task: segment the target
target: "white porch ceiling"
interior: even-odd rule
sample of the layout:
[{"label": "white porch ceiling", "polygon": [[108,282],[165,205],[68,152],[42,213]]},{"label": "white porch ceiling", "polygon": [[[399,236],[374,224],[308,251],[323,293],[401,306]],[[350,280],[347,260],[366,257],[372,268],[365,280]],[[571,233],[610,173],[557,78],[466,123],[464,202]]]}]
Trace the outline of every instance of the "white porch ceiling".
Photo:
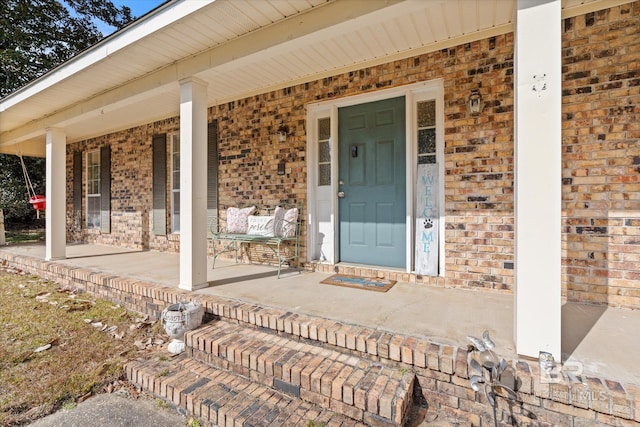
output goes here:
[{"label": "white porch ceiling", "polygon": [[[443,48],[489,36],[513,31],[516,2],[512,0],[174,0],[113,35],[19,91],[0,101],[0,152],[21,152],[27,155],[44,155],[45,130],[49,127],[64,127],[69,142],[75,141],[177,115],[179,111],[179,80],[192,75],[208,82],[208,104],[213,105],[335,74]],[[630,0],[562,0],[563,18],[628,2]]]}]

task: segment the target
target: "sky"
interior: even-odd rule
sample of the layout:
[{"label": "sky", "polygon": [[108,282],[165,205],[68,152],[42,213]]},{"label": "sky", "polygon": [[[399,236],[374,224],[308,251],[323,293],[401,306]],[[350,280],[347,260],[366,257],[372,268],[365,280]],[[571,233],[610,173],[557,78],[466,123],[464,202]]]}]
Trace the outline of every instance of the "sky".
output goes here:
[{"label": "sky", "polygon": [[[117,6],[127,6],[132,10],[132,15],[138,18],[161,4],[165,3],[167,0],[112,0],[113,4]],[[107,25],[101,22],[96,22],[98,29],[106,36],[114,32],[115,28]]]}]

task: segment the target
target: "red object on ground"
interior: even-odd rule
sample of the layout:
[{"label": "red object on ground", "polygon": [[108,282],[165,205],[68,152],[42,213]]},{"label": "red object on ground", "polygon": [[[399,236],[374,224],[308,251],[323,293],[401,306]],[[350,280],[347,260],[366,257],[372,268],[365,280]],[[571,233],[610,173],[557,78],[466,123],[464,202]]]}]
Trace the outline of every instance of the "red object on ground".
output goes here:
[{"label": "red object on ground", "polygon": [[39,195],[34,195],[29,199],[29,203],[32,204],[33,208],[39,211],[42,210],[43,212],[46,208],[46,203],[45,196]]}]

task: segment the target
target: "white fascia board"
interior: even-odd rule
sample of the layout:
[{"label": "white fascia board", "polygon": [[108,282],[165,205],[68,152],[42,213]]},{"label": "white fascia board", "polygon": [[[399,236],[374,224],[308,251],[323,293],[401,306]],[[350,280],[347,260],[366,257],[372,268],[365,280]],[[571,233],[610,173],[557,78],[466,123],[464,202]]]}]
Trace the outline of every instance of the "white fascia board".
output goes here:
[{"label": "white fascia board", "polygon": [[68,78],[79,72],[91,67],[115,53],[162,29],[212,3],[217,0],[186,0],[169,3],[125,28],[113,34],[72,58],[36,80],[13,93],[0,101],[0,113],[18,104]]},{"label": "white fascia board", "polygon": [[562,19],[574,17],[597,11],[611,8],[623,5],[624,4],[631,3],[638,0],[597,0],[587,3],[581,3],[581,5],[564,8],[562,10]]}]

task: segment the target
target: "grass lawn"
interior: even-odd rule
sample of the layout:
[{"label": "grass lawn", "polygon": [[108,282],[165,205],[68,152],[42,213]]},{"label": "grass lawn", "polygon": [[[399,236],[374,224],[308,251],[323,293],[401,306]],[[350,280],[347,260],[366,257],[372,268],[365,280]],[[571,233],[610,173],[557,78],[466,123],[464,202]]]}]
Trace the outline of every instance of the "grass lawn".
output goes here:
[{"label": "grass lawn", "polygon": [[153,323],[111,302],[97,299],[85,293],[80,293],[40,278],[0,268],[0,368],[0,426],[23,425],[63,407],[69,408],[93,394],[127,388],[136,393],[124,380],[123,366],[129,360],[141,357],[157,357],[160,348],[168,338],[158,323]]},{"label": "grass lawn", "polygon": [[24,243],[44,241],[45,239],[45,229],[20,229],[18,230],[5,230],[5,239],[7,244],[16,243]]}]

